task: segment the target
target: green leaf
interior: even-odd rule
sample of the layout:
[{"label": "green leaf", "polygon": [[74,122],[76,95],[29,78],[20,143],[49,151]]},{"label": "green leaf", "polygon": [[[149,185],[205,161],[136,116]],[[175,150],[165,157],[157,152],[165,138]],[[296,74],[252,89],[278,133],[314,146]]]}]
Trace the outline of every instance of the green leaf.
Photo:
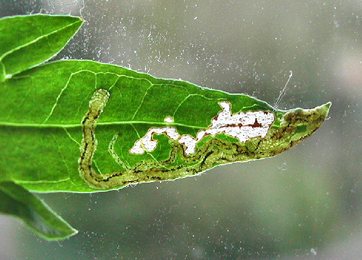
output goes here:
[{"label": "green leaf", "polygon": [[[1,180],[11,180],[31,190],[42,192],[67,191],[86,192],[121,188],[136,183],[177,179],[198,174],[221,164],[267,158],[286,150],[308,137],[322,124],[329,111],[330,103],[310,110],[297,109],[286,111],[278,110],[264,102],[244,94],[234,94],[203,88],[184,81],[168,79],[160,79],[116,66],[88,61],[74,61],[69,60],[51,63],[31,69],[11,78],[0,85],[0,151],[3,156],[0,160]],[[243,141],[222,131],[214,136],[210,133],[213,121],[223,110],[222,106],[231,105],[231,113],[245,119],[249,113],[260,111],[260,118],[273,116],[273,120],[270,126],[265,123],[266,135],[251,137]],[[150,129],[157,128],[165,133],[165,127],[178,132],[179,138],[175,140],[165,134],[152,136],[159,142],[154,150],[143,149],[143,154],[132,153],[132,148],[136,150],[137,142],[144,139]],[[196,145],[194,152],[187,153],[187,146],[181,143],[180,136],[194,138],[202,131],[209,131]],[[252,135],[260,131],[262,118],[255,122],[254,116],[252,121],[241,126],[242,122],[227,122],[234,130],[248,125]]]},{"label": "green leaf", "polygon": [[0,19],[0,153],[0,211],[21,218],[37,233],[47,239],[62,239],[73,235],[76,231],[54,213],[40,200],[25,189],[43,192],[67,191],[72,192],[91,192],[121,188],[136,183],[171,180],[195,175],[222,164],[268,158],[289,149],[309,136],[320,127],[328,114],[330,103],[311,109],[279,110],[258,99],[242,94],[234,94],[203,88],[184,81],[157,78],[120,67],[96,62],[71,60],[55,62],[35,67],[59,52],[78,29],[82,21],[74,17],[36,15]]},{"label": "green leaf", "polygon": [[77,233],[77,231],[73,228],[59,216],[50,209],[44,202],[34,195],[32,194],[22,187],[12,182],[0,182],[0,212],[6,214],[12,215],[21,219],[26,223],[29,228],[42,237],[48,240],[55,240],[64,239]]},{"label": "green leaf", "polygon": [[55,55],[66,45],[69,40],[76,32],[82,23],[81,19],[77,17],[63,16],[35,15],[30,16],[17,16],[0,19],[0,81],[1,81],[29,68],[42,63]]}]

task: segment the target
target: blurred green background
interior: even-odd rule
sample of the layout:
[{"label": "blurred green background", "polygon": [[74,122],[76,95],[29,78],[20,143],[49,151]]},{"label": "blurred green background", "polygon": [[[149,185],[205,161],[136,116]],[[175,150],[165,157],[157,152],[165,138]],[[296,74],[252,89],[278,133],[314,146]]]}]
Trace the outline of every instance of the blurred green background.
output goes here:
[{"label": "blurred green background", "polygon": [[169,0],[49,1],[1,0],[0,5],[0,16],[39,13],[80,15],[87,22],[57,59],[88,59],[120,65],[161,77],[180,78],[205,87],[252,95],[274,105],[292,70],[293,76],[280,103],[279,108],[313,107],[329,101],[333,102],[329,120],[309,139],[302,144],[274,158],[253,162],[219,167],[197,177],[171,182],[144,184],[113,192],[93,194],[40,194],[43,199],[81,232],[77,235],[63,242],[47,242],[32,234],[17,220],[0,215],[0,259],[260,259],[362,259],[362,111],[361,107],[362,87],[362,0],[356,0],[239,0]]}]

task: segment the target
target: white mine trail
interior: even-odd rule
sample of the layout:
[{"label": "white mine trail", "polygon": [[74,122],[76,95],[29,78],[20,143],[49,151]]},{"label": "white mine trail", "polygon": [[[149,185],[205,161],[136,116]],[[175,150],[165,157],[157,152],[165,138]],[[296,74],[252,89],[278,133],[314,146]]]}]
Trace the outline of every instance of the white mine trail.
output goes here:
[{"label": "white mine trail", "polygon": [[[219,103],[222,109],[217,116],[212,119],[211,124],[207,129],[201,130],[197,133],[196,138],[190,135],[180,135],[177,131],[176,127],[172,126],[162,127],[157,128],[155,127],[150,128],[144,136],[135,142],[134,146],[128,151],[132,154],[143,154],[146,152],[151,152],[156,149],[158,141],[153,139],[153,135],[165,134],[173,140],[178,142],[185,147],[185,154],[191,154],[195,153],[197,143],[199,142],[208,135],[215,136],[218,134],[225,134],[231,137],[236,138],[241,142],[245,142],[251,138],[256,137],[265,137],[271,125],[274,121],[274,114],[271,112],[258,111],[254,112],[240,112],[233,115],[231,111],[231,103],[224,101]],[[164,121],[168,123],[173,123],[173,117],[167,116]]]}]

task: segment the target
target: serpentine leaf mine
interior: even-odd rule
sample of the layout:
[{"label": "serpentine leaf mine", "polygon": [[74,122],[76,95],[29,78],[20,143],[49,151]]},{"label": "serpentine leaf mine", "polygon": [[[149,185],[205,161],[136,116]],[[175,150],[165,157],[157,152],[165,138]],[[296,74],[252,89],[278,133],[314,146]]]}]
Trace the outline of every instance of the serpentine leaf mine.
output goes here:
[{"label": "serpentine leaf mine", "polygon": [[[170,180],[194,175],[221,164],[267,158],[290,148],[312,134],[322,123],[326,117],[330,104],[323,105],[314,109],[306,110],[298,109],[283,113],[275,111],[252,111],[232,113],[231,103],[226,101],[217,102],[221,108],[218,114],[211,118],[209,127],[199,130],[194,136],[187,134],[180,134],[172,116],[167,115],[164,120],[166,126],[149,128],[145,135],[136,140],[131,148],[127,151],[134,156],[155,152],[159,142],[153,137],[161,135],[167,136],[171,148],[168,159],[162,161],[152,160],[145,160],[131,167],[118,156],[113,147],[122,133],[115,133],[109,144],[109,153],[113,158],[123,169],[122,171],[102,174],[93,169],[93,158],[97,148],[97,141],[95,131],[98,119],[101,115],[110,97],[110,93],[104,89],[97,89],[89,103],[89,110],[82,121],[83,137],[81,148],[81,155],[79,159],[79,171],[82,177],[91,187],[101,189],[112,189],[143,182]],[[278,127],[271,127],[277,121]]]}]

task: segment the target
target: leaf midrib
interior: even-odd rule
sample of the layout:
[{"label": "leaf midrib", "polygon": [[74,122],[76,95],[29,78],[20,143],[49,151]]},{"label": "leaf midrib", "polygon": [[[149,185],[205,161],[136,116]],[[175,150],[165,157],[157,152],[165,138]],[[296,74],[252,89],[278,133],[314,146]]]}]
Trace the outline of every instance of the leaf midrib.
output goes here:
[{"label": "leaf midrib", "polygon": [[[118,121],[114,122],[101,122],[97,123],[97,126],[102,126],[123,125],[144,124],[150,125],[169,126],[176,126],[189,128],[200,129],[205,129],[205,127],[199,126],[190,125],[179,123],[167,123],[163,122],[145,121]],[[0,126],[14,127],[29,128],[60,128],[62,129],[67,128],[65,129],[74,128],[78,128],[82,127],[82,124],[46,124],[38,123],[40,124],[34,123],[22,123],[4,122],[0,122]]]}]

